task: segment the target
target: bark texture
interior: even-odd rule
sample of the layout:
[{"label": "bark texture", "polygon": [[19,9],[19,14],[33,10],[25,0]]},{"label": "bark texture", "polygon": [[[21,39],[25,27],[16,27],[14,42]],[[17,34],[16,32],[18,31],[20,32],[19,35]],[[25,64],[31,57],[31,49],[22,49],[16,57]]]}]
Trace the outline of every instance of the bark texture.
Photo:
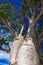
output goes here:
[{"label": "bark texture", "polygon": [[[34,28],[34,24],[32,20],[30,20],[29,23],[30,23],[27,34],[25,40],[24,40],[23,36],[18,36],[20,37],[15,39],[19,39],[17,41],[15,40],[12,47],[13,48],[15,49],[11,50],[12,51],[11,54],[12,52],[11,59],[11,64],[9,65],[39,65],[40,63],[39,62],[39,58],[37,50],[37,44],[38,46],[36,36]],[[15,43],[15,44],[14,45],[14,43]]]},{"label": "bark texture", "polygon": [[15,64],[17,60],[16,60],[19,48],[20,48],[24,40],[24,36],[21,35],[23,30],[23,26],[21,30],[21,31],[18,37],[15,38],[13,44],[11,48],[10,57],[10,65]]},{"label": "bark texture", "polygon": [[29,40],[27,41],[29,42],[25,41],[24,42],[20,49],[19,50],[17,61],[17,65],[39,65],[39,58],[34,45],[32,41],[33,40]]},{"label": "bark texture", "polygon": [[19,37],[18,37],[14,40],[11,50],[10,60],[11,64],[15,63],[16,62],[16,58],[18,53],[18,51],[24,40],[25,39],[21,36]]},{"label": "bark texture", "polygon": [[34,29],[34,25],[32,21],[33,20],[30,20],[30,24],[26,38],[19,50],[17,57],[17,65],[39,65],[39,57],[36,49],[37,49],[36,41],[37,43],[36,38],[36,37]]}]

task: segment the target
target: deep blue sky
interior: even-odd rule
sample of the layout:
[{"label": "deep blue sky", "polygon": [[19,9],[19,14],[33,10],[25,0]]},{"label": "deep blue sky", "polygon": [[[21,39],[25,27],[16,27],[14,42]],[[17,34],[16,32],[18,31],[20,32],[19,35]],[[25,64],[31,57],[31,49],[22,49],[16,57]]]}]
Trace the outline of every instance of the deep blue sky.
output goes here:
[{"label": "deep blue sky", "polygon": [[0,59],[0,64],[3,63],[4,64],[8,64],[10,62],[6,59]]},{"label": "deep blue sky", "polygon": [[10,0],[10,3],[15,6],[20,7],[22,5],[21,0]]},{"label": "deep blue sky", "polygon": [[[9,0],[10,3],[14,6],[20,7],[22,5],[21,1],[23,0]],[[7,0],[3,1],[5,0],[0,0],[0,4],[3,3],[8,3],[8,1]]]}]

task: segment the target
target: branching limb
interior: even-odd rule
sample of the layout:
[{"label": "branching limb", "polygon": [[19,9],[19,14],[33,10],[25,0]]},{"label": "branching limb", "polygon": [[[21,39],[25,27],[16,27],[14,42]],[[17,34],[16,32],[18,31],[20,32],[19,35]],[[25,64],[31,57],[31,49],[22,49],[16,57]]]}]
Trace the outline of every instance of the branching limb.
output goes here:
[{"label": "branching limb", "polygon": [[[43,0],[41,0],[41,8],[40,12],[34,20],[33,19],[34,24],[35,24],[38,19],[39,19],[42,14],[43,16]],[[33,14],[33,18],[34,18],[35,14],[35,11]]]},{"label": "branching limb", "polygon": [[40,11],[40,12],[37,16],[33,21],[34,21],[34,25],[38,19],[39,19],[42,14],[42,11]]},{"label": "branching limb", "polygon": [[11,32],[14,36],[15,34],[15,38],[17,36],[17,32],[15,31],[14,30],[8,22],[8,20],[5,20],[3,17],[2,19],[3,21],[6,26]]}]

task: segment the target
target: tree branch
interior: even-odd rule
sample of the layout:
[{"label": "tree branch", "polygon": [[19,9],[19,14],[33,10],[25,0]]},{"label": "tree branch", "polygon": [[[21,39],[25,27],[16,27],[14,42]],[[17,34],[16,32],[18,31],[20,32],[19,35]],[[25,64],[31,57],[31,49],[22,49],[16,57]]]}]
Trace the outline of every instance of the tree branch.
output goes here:
[{"label": "tree branch", "polygon": [[43,32],[42,32],[39,37],[39,40],[43,39]]},{"label": "tree branch", "polygon": [[43,0],[41,0],[41,7],[43,7]]},{"label": "tree branch", "polygon": [[41,11],[40,12],[34,20],[34,25],[38,19],[39,19],[42,14],[43,16],[43,0],[41,0]]},{"label": "tree branch", "polygon": [[32,15],[32,10],[30,6],[29,8]]},{"label": "tree branch", "polygon": [[21,30],[19,36],[22,36],[22,32],[24,28],[24,25],[23,25]]},{"label": "tree branch", "polygon": [[40,12],[34,20],[33,19],[34,25],[38,19],[39,19],[42,14],[42,11],[40,11]]},{"label": "tree branch", "polygon": [[42,32],[39,37],[38,39],[39,43],[38,41],[39,44],[38,49],[40,46],[40,41],[43,40],[43,32]]},{"label": "tree branch", "polygon": [[40,13],[36,16],[38,17],[34,18],[36,13],[36,5],[34,5],[34,12],[32,18],[33,16],[33,19],[34,25],[40,17],[42,14],[43,16],[43,0],[41,0],[41,8]]},{"label": "tree branch", "polygon": [[6,26],[15,37],[17,36],[17,32],[15,31],[14,30],[8,22],[8,20],[5,20],[3,17],[2,19],[3,21]]},{"label": "tree branch", "polygon": [[43,0],[41,0],[41,9],[43,15]]}]

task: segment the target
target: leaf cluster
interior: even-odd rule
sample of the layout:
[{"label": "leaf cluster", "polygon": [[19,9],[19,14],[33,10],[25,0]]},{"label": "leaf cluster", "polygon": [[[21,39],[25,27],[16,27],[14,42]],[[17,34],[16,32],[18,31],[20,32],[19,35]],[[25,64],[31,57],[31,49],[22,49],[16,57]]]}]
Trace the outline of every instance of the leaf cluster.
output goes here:
[{"label": "leaf cluster", "polygon": [[8,45],[8,42],[6,42],[7,40],[3,38],[1,39],[0,40],[0,45],[4,44]]},{"label": "leaf cluster", "polygon": [[5,18],[9,17],[9,13],[8,9],[11,10],[9,9],[13,9],[12,8],[11,4],[0,4],[0,17],[4,17]]}]

